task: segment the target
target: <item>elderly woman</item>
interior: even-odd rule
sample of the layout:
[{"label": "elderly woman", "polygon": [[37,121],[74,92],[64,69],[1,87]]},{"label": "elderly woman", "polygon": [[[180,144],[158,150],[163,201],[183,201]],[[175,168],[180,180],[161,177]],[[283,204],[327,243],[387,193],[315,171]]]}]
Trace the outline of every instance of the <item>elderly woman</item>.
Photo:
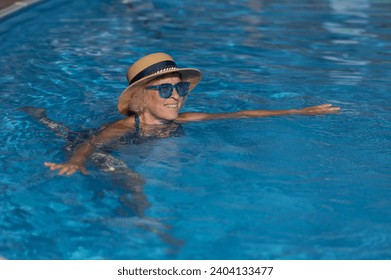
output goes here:
[{"label": "elderly woman", "polygon": [[201,79],[201,71],[191,68],[178,68],[172,57],[163,53],[155,53],[144,57],[134,63],[129,69],[127,75],[129,85],[122,93],[118,102],[118,110],[127,117],[108,125],[89,140],[78,146],[69,160],[63,164],[45,162],[46,166],[53,170],[59,170],[58,174],[64,174],[71,175],[79,169],[83,174],[87,174],[85,162],[93,153],[97,147],[118,141],[131,135],[141,137],[155,136],[160,137],[166,137],[172,134],[180,127],[179,123],[194,121],[233,118],[247,118],[289,115],[293,114],[312,115],[334,113],[338,112],[340,108],[328,104],[300,109],[278,110],[273,111],[257,110],[250,110],[228,113],[211,114],[207,113],[178,113],[184,102],[186,97],[190,91],[194,89]]}]

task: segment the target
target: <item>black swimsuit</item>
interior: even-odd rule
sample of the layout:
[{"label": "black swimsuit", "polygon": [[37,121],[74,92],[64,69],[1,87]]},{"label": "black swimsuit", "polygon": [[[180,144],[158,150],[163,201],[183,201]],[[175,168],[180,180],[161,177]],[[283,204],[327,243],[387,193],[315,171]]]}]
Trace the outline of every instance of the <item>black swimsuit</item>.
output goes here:
[{"label": "black swimsuit", "polygon": [[138,114],[136,114],[135,117],[135,131],[136,135],[140,135],[141,134],[140,123],[140,119]]},{"label": "black swimsuit", "polygon": [[[181,125],[172,121],[165,123],[161,131],[156,131],[159,132],[155,135],[147,136],[142,136],[142,130],[140,122],[140,118],[136,113],[135,118],[135,126],[134,131],[128,133],[117,140],[108,145],[104,145],[98,149],[109,153],[114,150],[116,145],[141,144],[145,143],[151,140],[153,140],[170,137],[179,137],[184,135],[184,131]],[[89,130],[84,130],[76,132],[69,131],[66,136],[67,144],[65,148],[66,151],[71,152],[79,145],[84,142],[88,141],[92,136],[100,131],[96,129],[91,129]]]},{"label": "black swimsuit", "polygon": [[140,122],[140,117],[136,113],[135,118],[135,127],[134,131],[123,136],[119,140],[119,144],[141,144],[151,140],[170,137],[179,137],[184,135],[184,131],[181,125],[172,121],[169,121],[165,123],[161,130],[157,131],[156,135],[146,136],[142,136],[142,130]]}]

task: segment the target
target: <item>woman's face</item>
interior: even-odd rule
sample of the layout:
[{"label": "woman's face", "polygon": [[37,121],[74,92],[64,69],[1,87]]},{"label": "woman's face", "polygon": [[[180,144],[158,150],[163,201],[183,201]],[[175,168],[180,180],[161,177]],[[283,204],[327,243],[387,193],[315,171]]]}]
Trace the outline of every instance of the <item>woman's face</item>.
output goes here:
[{"label": "woman's face", "polygon": [[141,115],[144,122],[150,124],[160,124],[164,121],[170,120],[174,120],[178,117],[178,113],[184,101],[184,97],[180,97],[177,92],[175,88],[174,88],[171,96],[166,99],[159,96],[159,90],[153,89],[147,89],[148,86],[155,86],[163,84],[170,84],[175,85],[181,81],[179,74],[173,74],[171,75],[167,75],[152,81],[148,84],[144,90],[145,98],[145,109]]}]

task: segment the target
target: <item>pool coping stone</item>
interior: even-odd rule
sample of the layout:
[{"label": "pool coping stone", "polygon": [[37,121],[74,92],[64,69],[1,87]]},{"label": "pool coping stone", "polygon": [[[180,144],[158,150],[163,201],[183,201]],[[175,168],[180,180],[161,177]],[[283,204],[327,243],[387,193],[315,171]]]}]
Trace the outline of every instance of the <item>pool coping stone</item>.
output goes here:
[{"label": "pool coping stone", "polygon": [[10,0],[5,3],[3,8],[1,9],[0,10],[0,19],[1,19],[29,6],[37,3],[42,1],[44,0],[22,0],[18,1],[14,0]]}]

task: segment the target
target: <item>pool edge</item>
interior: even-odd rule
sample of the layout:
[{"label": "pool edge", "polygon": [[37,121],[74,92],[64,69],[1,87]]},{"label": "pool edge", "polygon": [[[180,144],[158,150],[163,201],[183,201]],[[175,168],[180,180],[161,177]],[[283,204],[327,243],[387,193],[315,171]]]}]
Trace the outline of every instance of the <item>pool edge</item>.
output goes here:
[{"label": "pool edge", "polygon": [[43,1],[44,0],[24,0],[20,1],[16,1],[12,4],[8,6],[1,10],[0,11],[0,20],[5,18],[10,15],[25,8]]}]

